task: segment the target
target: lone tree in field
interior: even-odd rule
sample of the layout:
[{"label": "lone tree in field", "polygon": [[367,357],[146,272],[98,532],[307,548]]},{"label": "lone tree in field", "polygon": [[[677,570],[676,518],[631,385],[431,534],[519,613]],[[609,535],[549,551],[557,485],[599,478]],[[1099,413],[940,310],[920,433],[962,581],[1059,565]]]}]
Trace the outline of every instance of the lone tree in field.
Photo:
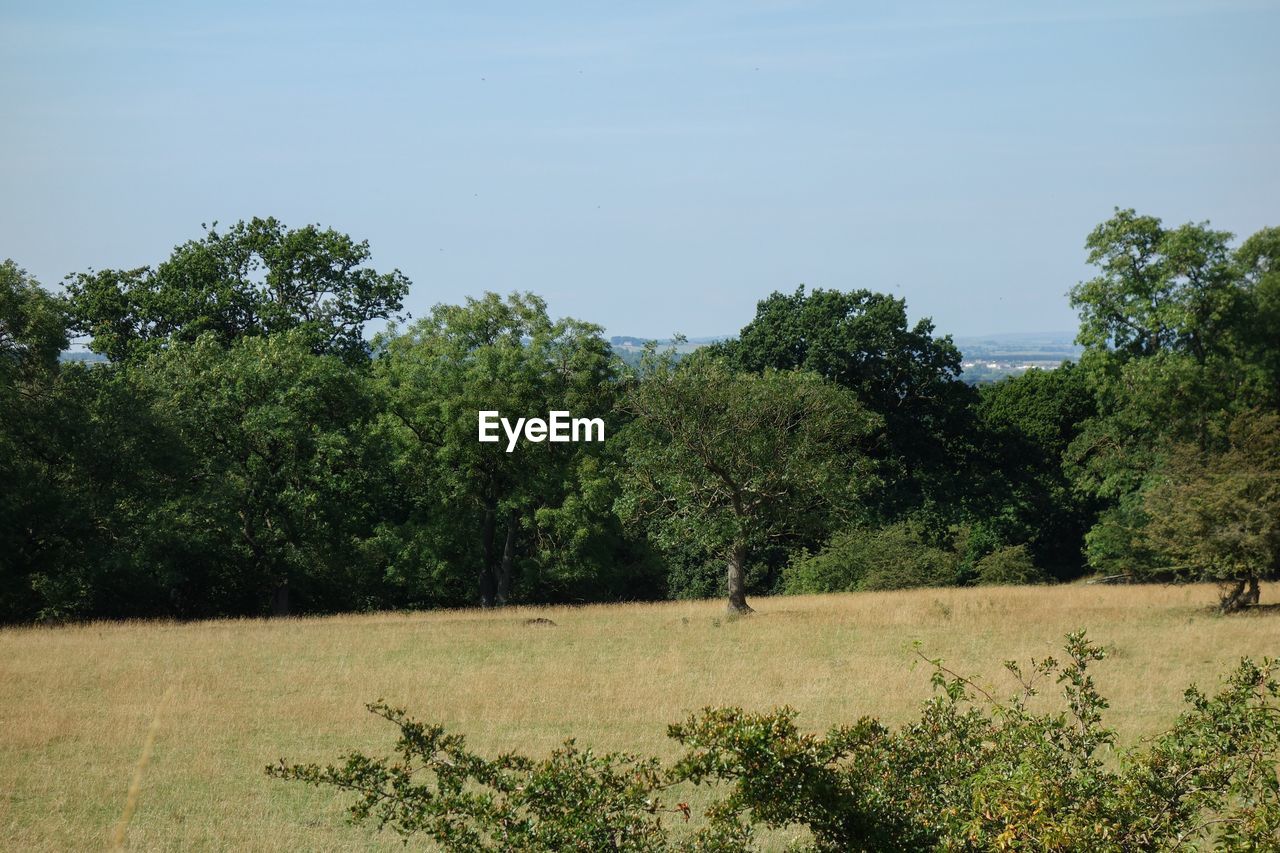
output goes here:
[{"label": "lone tree in field", "polygon": [[731,612],[749,613],[745,590],[746,563],[752,548],[811,528],[851,508],[860,488],[869,484],[871,463],[858,447],[876,431],[880,421],[850,391],[809,372],[767,370],[762,374],[738,373],[717,360],[696,357],[681,365],[650,355],[624,405],[635,420],[629,427],[627,479],[619,506],[622,516],[651,521],[659,545],[690,541],[726,556],[728,607]]},{"label": "lone tree in field", "polygon": [[1178,445],[1170,454],[1157,483],[1144,495],[1144,510],[1150,518],[1144,534],[1151,549],[1172,563],[1174,571],[1188,580],[1210,580],[1220,583],[1222,612],[1234,612],[1259,601],[1259,581],[1280,575],[1280,416],[1273,413],[1248,413],[1237,416],[1231,425],[1228,450],[1208,454],[1192,444]]}]

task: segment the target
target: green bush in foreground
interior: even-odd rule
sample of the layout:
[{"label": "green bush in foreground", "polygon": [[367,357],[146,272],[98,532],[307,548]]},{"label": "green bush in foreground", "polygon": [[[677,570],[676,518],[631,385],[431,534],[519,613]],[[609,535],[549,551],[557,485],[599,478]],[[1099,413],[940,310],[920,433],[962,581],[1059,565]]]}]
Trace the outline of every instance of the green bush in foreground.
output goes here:
[{"label": "green bush in foreground", "polygon": [[[511,754],[488,760],[467,751],[462,737],[413,720],[379,702],[368,707],[400,728],[396,760],[373,759],[353,752],[340,767],[280,763],[266,769],[271,776],[338,788],[358,795],[350,813],[355,823],[372,819],[406,837],[425,834],[450,850],[751,850],[755,827],[807,827],[812,851],[1019,850],[1051,851],[1280,850],[1280,692],[1276,661],[1241,661],[1214,696],[1188,688],[1186,709],[1169,730],[1104,762],[1116,735],[1101,723],[1107,703],[1096,689],[1088,667],[1106,655],[1081,632],[1067,636],[1064,659],[1005,664],[1018,683],[1017,695],[1005,702],[933,659],[936,696],[924,705],[919,719],[894,731],[869,717],[819,736],[800,732],[791,708],[757,715],[737,709],[706,709],[668,731],[687,751],[675,764],[664,769],[656,759],[578,749],[572,740],[541,761]],[[719,794],[697,832],[684,831],[688,805],[665,803],[671,788],[686,783],[714,785]],[[1050,681],[1062,689],[1061,708],[1033,711],[1031,699]]]}]

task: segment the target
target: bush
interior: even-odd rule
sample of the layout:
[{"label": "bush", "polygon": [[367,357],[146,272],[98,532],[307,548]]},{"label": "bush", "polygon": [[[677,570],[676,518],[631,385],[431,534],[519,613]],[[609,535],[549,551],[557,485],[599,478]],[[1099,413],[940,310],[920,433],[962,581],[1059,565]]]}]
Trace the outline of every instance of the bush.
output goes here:
[{"label": "bush", "polygon": [[884,590],[955,584],[960,561],[953,552],[927,544],[910,524],[900,523],[877,530],[857,528],[837,534],[818,554],[803,553],[784,569],[783,590],[788,593],[799,594],[863,590]]},{"label": "bush", "polygon": [[[810,831],[813,851],[1017,850],[1106,852],[1212,848],[1233,851],[1280,849],[1280,692],[1276,661],[1242,661],[1215,696],[1187,689],[1187,709],[1168,731],[1105,763],[1099,753],[1114,746],[1115,734],[1101,723],[1107,703],[1095,687],[1089,666],[1106,655],[1080,632],[1066,637],[1066,658],[1005,664],[1018,685],[1014,698],[1003,702],[933,659],[935,698],[926,703],[918,720],[893,731],[870,717],[819,736],[801,732],[791,708],[758,715],[738,709],[707,709],[668,730],[686,754],[665,770],[656,759],[579,751],[571,741],[540,762],[512,754],[489,761],[466,751],[463,740],[377,703],[369,708],[400,728],[397,762],[351,754],[341,767],[280,764],[266,768],[275,777],[331,786],[357,794],[352,821],[375,819],[405,836],[425,834],[450,850],[750,850],[754,827],[804,826]],[[688,805],[665,806],[662,798],[676,785],[716,784],[721,797],[707,809],[697,833],[677,837],[663,821],[664,814],[689,820]],[[1062,702],[1058,710],[1032,711],[1029,701],[1047,681],[1061,686]]]},{"label": "bush", "polygon": [[388,761],[351,753],[341,767],[281,764],[266,768],[275,777],[328,785],[360,795],[350,810],[353,823],[372,819],[406,837],[423,833],[453,851],[512,850],[662,850],[666,842],[652,795],[664,782],[657,760],[621,754],[598,755],[578,749],[572,739],[541,761],[509,753],[489,761],[466,750],[464,737],[410,719],[404,711],[379,702],[366,707],[401,731],[395,749],[400,760]]},{"label": "bush", "polygon": [[999,549],[978,560],[975,566],[977,582],[982,585],[1023,585],[1041,583],[1047,580],[1045,575],[1034,563],[1025,545],[1020,544]]}]

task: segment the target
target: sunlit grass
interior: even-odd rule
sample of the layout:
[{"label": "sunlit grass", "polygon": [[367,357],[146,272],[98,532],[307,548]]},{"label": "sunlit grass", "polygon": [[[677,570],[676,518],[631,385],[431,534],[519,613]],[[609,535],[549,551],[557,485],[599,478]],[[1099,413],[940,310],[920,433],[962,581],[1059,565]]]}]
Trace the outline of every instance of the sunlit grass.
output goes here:
[{"label": "sunlit grass", "polygon": [[[571,735],[584,745],[674,756],[665,726],[706,705],[740,705],[761,710],[790,703],[813,730],[871,713],[893,723],[909,718],[929,693],[927,668],[913,663],[912,641],[1007,694],[1000,662],[1056,652],[1063,634],[1081,626],[1114,653],[1098,670],[1098,683],[1113,705],[1108,718],[1128,744],[1172,721],[1188,683],[1210,684],[1242,655],[1280,655],[1280,616],[1264,613],[1225,618],[1212,612],[1212,587],[1073,587],[959,589],[751,600],[759,613],[746,619],[727,619],[720,602],[395,614],[307,619],[111,624],[0,630],[0,848],[20,850],[104,849],[110,842],[159,703],[169,690],[128,830],[127,848],[141,850],[243,849],[266,850],[402,849],[396,836],[344,825],[343,801],[331,793],[270,780],[261,768],[279,757],[324,763],[351,749],[386,755],[395,731],[363,710],[365,702],[382,698],[466,734],[474,747],[489,754],[509,748],[540,755]],[[1263,588],[1263,602],[1280,598],[1280,584]],[[556,625],[526,624],[533,616],[551,619]]]}]

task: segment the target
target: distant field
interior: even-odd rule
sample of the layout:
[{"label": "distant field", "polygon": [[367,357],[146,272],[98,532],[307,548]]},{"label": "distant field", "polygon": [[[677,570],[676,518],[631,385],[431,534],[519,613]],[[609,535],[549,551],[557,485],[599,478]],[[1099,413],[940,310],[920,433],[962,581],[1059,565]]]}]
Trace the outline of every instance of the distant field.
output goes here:
[{"label": "distant field", "polygon": [[[1128,744],[1170,722],[1190,681],[1210,685],[1242,655],[1280,655],[1280,615],[1264,612],[1225,619],[1211,612],[1211,587],[1076,587],[957,589],[753,600],[757,616],[725,621],[720,602],[423,613],[267,621],[105,624],[61,628],[0,630],[0,848],[7,850],[91,850],[107,846],[149,729],[155,724],[154,747],[128,834],[129,850],[279,850],[402,849],[396,836],[343,825],[343,801],[329,793],[266,779],[261,768],[279,757],[325,763],[351,748],[385,755],[394,739],[391,727],[364,712],[363,703],[382,697],[465,734],[482,751],[544,752],[572,734],[584,745],[674,755],[664,727],[705,705],[740,705],[761,710],[790,703],[814,730],[871,713],[896,723],[910,716],[929,692],[927,668],[912,667],[914,639],[960,672],[984,675],[1005,694],[1000,663],[1055,652],[1062,634],[1081,626],[1115,652],[1098,670],[1098,682],[1113,702],[1109,719]],[[1280,599],[1280,584],[1263,588],[1263,603]],[[533,615],[552,619],[555,627],[525,624]]]}]

